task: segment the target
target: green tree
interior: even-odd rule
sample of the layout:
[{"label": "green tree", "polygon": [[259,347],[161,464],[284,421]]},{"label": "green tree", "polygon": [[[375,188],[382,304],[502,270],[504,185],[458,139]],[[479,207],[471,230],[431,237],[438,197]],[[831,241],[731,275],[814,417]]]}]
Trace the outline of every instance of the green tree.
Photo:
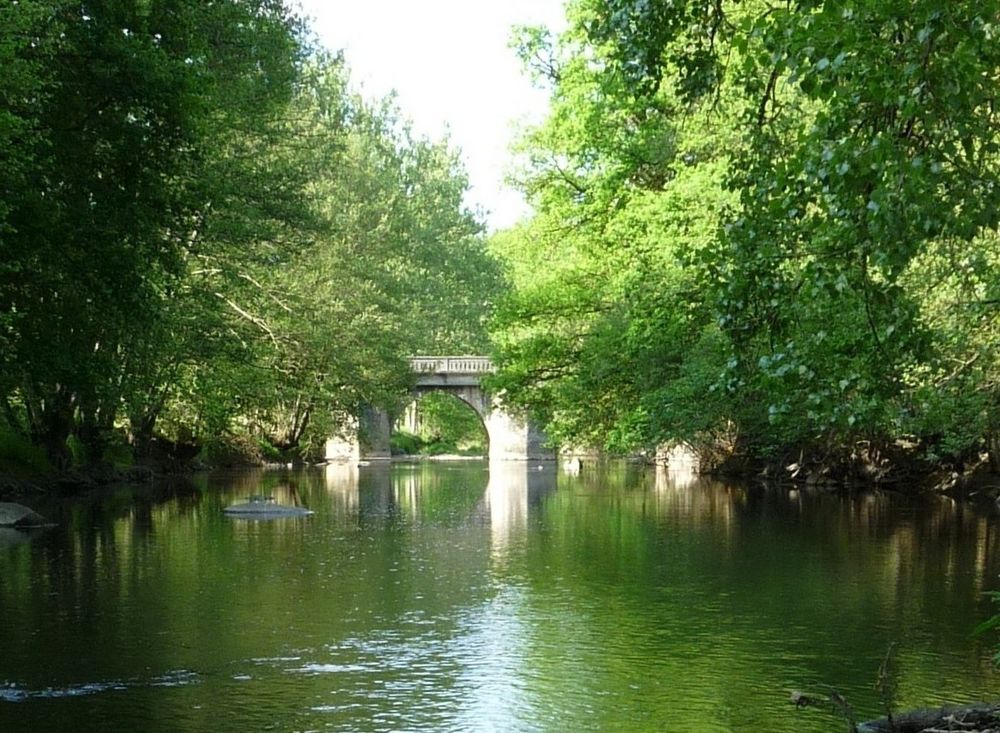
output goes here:
[{"label": "green tree", "polygon": [[500,372],[494,384],[508,403],[532,411],[547,423],[552,438],[565,443],[598,445],[621,451],[650,447],[673,435],[692,439],[701,431],[676,422],[695,383],[704,388],[716,380],[726,358],[720,360],[719,335],[705,286],[704,250],[713,240],[720,210],[733,198],[722,187],[730,147],[724,127],[713,128],[725,115],[725,106],[682,101],[672,89],[653,99],[642,98],[625,78],[606,73],[606,52],[587,37],[590,9],[582,2],[572,7],[570,30],[556,42],[538,30],[521,31],[520,54],[552,88],[552,108],[548,121],[524,139],[522,185],[534,200],[538,214],[523,227],[495,236],[492,245],[508,265],[514,293],[502,303],[493,325]]},{"label": "green tree", "polygon": [[[209,211],[204,235],[208,241],[247,229],[246,242],[239,251],[229,245],[199,259],[189,281],[194,301],[223,303],[218,323],[226,332],[215,342],[195,335],[196,359],[188,360],[175,378],[164,382],[176,392],[163,428],[174,435],[193,428],[196,437],[208,438],[227,432],[245,433],[284,451],[313,451],[364,403],[394,408],[405,398],[411,377],[407,357],[414,353],[480,350],[485,339],[484,314],[500,282],[498,265],[486,254],[478,222],[461,204],[467,181],[447,143],[413,138],[392,99],[369,103],[350,90],[348,71],[341,58],[313,57],[273,139],[239,139],[249,147],[235,159],[263,161],[260,173],[242,172],[238,181],[259,181],[263,191],[282,179],[291,193],[287,210],[265,215],[262,222],[274,222],[261,236],[261,207],[233,212],[245,217],[234,224]],[[247,248],[264,256],[247,259]],[[195,324],[213,323],[200,314]],[[216,342],[214,356],[203,350]]]},{"label": "green tree", "polygon": [[14,325],[6,331],[4,402],[8,419],[46,449],[56,465],[68,463],[66,438],[74,431],[97,462],[121,406],[124,391],[141,366],[153,363],[154,342],[164,331],[158,325],[188,257],[197,256],[197,222],[210,200],[201,188],[207,151],[240,116],[264,115],[290,93],[298,62],[297,24],[277,0],[245,0],[222,3],[103,0],[84,3],[16,3],[0,19],[17,33],[11,54],[17,68],[36,69],[44,83],[36,92],[18,98],[17,117],[28,131],[8,208],[2,240],[4,266],[0,275],[0,309]]},{"label": "green tree", "polygon": [[[995,9],[959,4],[942,9],[930,3],[903,6],[871,2],[846,8],[834,3],[816,3],[746,16],[732,42],[747,53],[739,75],[753,117],[745,120],[746,148],[730,185],[741,191],[741,206],[720,238],[720,305],[740,363],[736,369],[749,391],[759,394],[782,441],[822,438],[844,444],[861,439],[883,446],[901,432],[903,418],[913,406],[904,375],[937,356],[928,349],[931,337],[920,321],[922,289],[903,287],[916,259],[942,239],[962,243],[970,253],[982,228],[996,227],[995,87],[985,79],[995,75],[1000,57],[992,46],[989,22]],[[794,103],[784,103],[774,89],[787,84]]]},{"label": "green tree", "polygon": [[[524,34],[521,51],[554,82],[551,119],[529,138],[528,192],[535,194],[540,212],[522,250],[543,241],[547,217],[570,233],[559,254],[583,276],[552,283],[549,301],[585,314],[610,303],[592,265],[606,262],[605,285],[632,270],[673,314],[693,310],[701,316],[688,324],[640,317],[611,324],[600,348],[592,316],[577,316],[574,328],[539,335],[536,344],[549,343],[555,383],[532,366],[544,363],[525,337],[534,316],[513,307],[499,324],[504,382],[514,399],[541,409],[554,421],[575,402],[598,415],[632,410],[634,418],[622,425],[650,425],[646,439],[728,435],[731,448],[748,457],[778,460],[793,450],[882,471],[884,454],[905,438],[928,446],[929,456],[962,455],[996,433],[994,377],[982,358],[995,330],[995,247],[997,179],[995,7],[979,5],[807,2],[775,6],[762,3],[581,0],[570,5],[570,30],[554,44],[538,31]],[[694,287],[674,289],[646,264],[631,269],[625,256],[651,227],[676,215],[679,204],[704,223],[700,247],[684,247],[685,233],[654,232],[649,247],[674,261]],[[638,229],[616,230],[610,226],[643,188],[665,207]],[[633,324],[647,324],[640,341],[651,346],[669,333],[678,353],[652,347],[650,363],[631,362],[617,337]],[[680,202],[684,166],[699,169],[711,160],[720,167],[722,185]],[[592,347],[629,373],[640,370],[650,379],[581,380]],[[638,310],[644,299],[634,294],[609,299]],[[614,420],[601,420],[594,434],[615,435]],[[696,411],[679,405],[681,393],[699,400]],[[578,388],[560,395],[552,384]]]},{"label": "green tree", "polygon": [[483,422],[474,409],[455,396],[438,392],[430,392],[409,405],[397,425],[393,438],[393,450],[403,453],[417,453],[434,455],[459,453],[483,455],[486,451],[486,432]]}]

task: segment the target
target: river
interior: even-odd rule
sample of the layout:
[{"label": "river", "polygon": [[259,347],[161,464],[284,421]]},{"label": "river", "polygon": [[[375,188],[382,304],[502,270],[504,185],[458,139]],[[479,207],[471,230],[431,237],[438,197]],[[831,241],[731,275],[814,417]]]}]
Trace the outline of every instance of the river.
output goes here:
[{"label": "river", "polygon": [[[1000,684],[991,656],[1000,637],[972,637],[971,630],[996,610],[983,592],[1000,588],[1000,536],[995,509],[884,493],[845,496],[694,480],[627,464],[588,466],[576,477],[546,467],[465,462],[236,473],[202,476],[150,488],[121,488],[83,499],[39,504],[59,526],[31,536],[5,529],[0,538],[0,731],[448,731],[762,731],[782,733],[844,730],[837,718],[814,709],[797,710],[788,702],[790,690],[839,691],[863,720],[882,714],[873,684],[888,647],[894,643],[900,707],[995,698]],[[228,518],[221,509],[257,492],[314,509],[313,516],[261,521]]]}]

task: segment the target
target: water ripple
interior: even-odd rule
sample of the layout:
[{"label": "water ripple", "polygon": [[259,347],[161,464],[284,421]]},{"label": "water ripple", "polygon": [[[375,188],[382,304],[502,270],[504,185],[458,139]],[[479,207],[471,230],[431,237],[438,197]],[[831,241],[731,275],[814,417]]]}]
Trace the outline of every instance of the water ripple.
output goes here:
[{"label": "water ripple", "polygon": [[54,699],[86,696],[115,691],[123,691],[136,688],[161,687],[178,687],[196,684],[201,680],[196,672],[185,670],[174,670],[153,678],[104,681],[80,683],[61,687],[49,687],[37,689],[31,689],[13,682],[0,683],[0,701],[17,703],[35,699]]}]

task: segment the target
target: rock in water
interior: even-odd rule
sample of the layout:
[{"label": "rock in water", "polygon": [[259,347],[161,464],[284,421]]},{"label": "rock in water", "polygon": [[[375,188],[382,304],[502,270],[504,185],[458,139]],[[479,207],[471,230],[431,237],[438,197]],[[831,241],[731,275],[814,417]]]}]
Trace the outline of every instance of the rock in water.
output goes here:
[{"label": "rock in water", "polygon": [[0,502],[0,527],[23,527],[42,526],[47,524],[46,519],[29,508],[16,503],[4,502]]}]

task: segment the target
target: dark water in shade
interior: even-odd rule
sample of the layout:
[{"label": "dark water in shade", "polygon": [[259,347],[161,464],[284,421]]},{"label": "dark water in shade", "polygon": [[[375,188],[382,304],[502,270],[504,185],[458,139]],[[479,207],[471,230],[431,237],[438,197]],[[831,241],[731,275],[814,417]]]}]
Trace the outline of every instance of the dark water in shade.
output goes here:
[{"label": "dark water in shade", "polygon": [[[618,464],[573,477],[516,465],[494,471],[477,463],[248,473],[208,477],[152,490],[120,490],[95,499],[37,507],[61,525],[31,538],[7,530],[0,539],[0,731],[569,731],[800,732],[844,730],[839,720],[814,710],[797,711],[787,702],[790,689],[839,690],[865,719],[881,714],[873,682],[889,643],[898,642],[898,697],[902,707],[1000,697],[1000,678],[990,658],[998,637],[972,638],[971,629],[995,610],[983,591],[1000,589],[1000,539],[995,512],[939,499],[913,500],[887,494],[845,497],[679,481],[653,471]],[[221,509],[255,492],[314,508],[312,517],[259,521],[226,518]]]}]

